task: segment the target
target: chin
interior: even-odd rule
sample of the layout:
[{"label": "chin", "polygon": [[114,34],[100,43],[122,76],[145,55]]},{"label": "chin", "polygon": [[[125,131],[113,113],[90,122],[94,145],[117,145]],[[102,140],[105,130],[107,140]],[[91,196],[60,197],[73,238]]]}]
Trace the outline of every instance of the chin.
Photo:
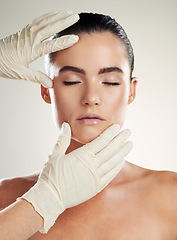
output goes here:
[{"label": "chin", "polygon": [[113,124],[116,123],[120,125],[120,127],[122,127],[120,122],[116,121],[112,122],[111,120],[110,122],[106,122],[103,124],[92,126],[83,126],[82,129],[79,125],[79,128],[73,128],[72,134],[72,138],[76,141],[82,143],[82,144],[86,144],[90,142],[96,138],[100,135],[108,128]]},{"label": "chin", "polygon": [[72,132],[72,136],[73,140],[74,140],[80,143],[85,144],[86,144],[90,142],[99,136],[106,128],[106,127],[101,126],[100,128],[100,125],[98,129],[98,127],[86,127],[78,129],[74,128],[74,130]]}]

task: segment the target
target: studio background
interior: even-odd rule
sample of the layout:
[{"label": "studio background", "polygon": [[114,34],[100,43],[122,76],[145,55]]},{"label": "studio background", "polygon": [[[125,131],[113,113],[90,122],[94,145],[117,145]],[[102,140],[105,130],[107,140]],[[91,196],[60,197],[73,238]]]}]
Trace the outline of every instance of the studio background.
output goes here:
[{"label": "studio background", "polygon": [[[137,93],[135,101],[127,107],[128,109],[126,121],[122,129],[129,128],[132,133],[129,139],[134,142],[134,146],[131,152],[126,158],[130,162],[149,169],[177,171],[177,66],[176,62],[177,48],[177,0],[151,0],[147,1],[137,0],[132,1],[122,0],[97,1],[93,0],[86,1],[80,0],[67,0],[63,1],[53,0],[48,1],[34,0],[27,1],[25,0],[9,0],[1,1],[0,8],[0,38],[8,36],[16,32],[24,27],[34,19],[48,12],[55,11],[72,10],[77,13],[82,12],[96,12],[110,15],[118,21],[123,27],[127,33],[134,48],[135,60],[135,69],[133,75],[138,78]],[[51,106],[45,103],[40,96],[40,85],[29,82],[5,79],[0,78],[0,178],[6,178],[31,174],[40,170],[51,152],[58,137],[59,131],[54,124]],[[30,67],[44,71],[43,61],[42,57],[30,65]]]}]

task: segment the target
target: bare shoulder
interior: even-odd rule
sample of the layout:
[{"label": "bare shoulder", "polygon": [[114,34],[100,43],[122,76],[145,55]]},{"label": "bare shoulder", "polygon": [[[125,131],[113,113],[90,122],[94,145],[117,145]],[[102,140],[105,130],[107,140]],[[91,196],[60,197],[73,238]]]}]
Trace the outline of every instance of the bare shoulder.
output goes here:
[{"label": "bare shoulder", "polygon": [[135,174],[138,176],[137,181],[137,188],[141,190],[143,189],[143,196],[144,194],[144,189],[146,189],[146,193],[147,193],[145,197],[153,210],[153,207],[157,213],[158,211],[158,217],[159,215],[161,219],[165,219],[168,224],[169,229],[173,230],[171,231],[176,231],[176,237],[177,235],[177,230],[176,226],[177,218],[177,173],[172,171],[163,170],[163,171],[152,170],[144,168],[138,166],[134,166],[133,171],[139,174]]},{"label": "bare shoulder", "polygon": [[162,204],[164,210],[164,214],[165,214],[169,215],[172,220],[173,218],[176,223],[177,219],[177,173],[172,171],[154,171],[153,176],[154,187],[155,191],[154,191],[157,195],[159,199],[159,204]]},{"label": "bare shoulder", "polygon": [[170,232],[175,238],[168,238],[171,239],[177,239],[177,230],[176,226],[177,218],[177,173],[172,171],[160,171],[147,169],[135,166],[134,168],[137,173],[140,173],[135,175],[139,176],[137,179],[137,190],[140,190],[140,195],[142,198],[142,202],[144,201],[149,210],[151,209],[150,214],[155,217],[157,223],[164,226],[164,231]]},{"label": "bare shoulder", "polygon": [[169,191],[169,194],[172,190],[174,193],[174,189],[177,195],[177,172],[169,171],[153,171],[153,177],[157,184],[158,184],[162,187],[163,187],[165,191]]},{"label": "bare shoulder", "polygon": [[133,166],[133,171],[137,177],[138,176],[141,180],[144,177],[148,177],[151,183],[155,186],[159,187],[163,187],[164,190],[168,190],[170,191],[176,189],[176,193],[177,191],[177,172],[164,170],[154,170],[148,169],[138,166],[134,164],[132,164]]},{"label": "bare shoulder", "polygon": [[[139,184],[150,189],[152,194],[152,198],[158,202],[159,204],[161,203],[163,204],[165,208],[163,209],[168,209],[174,211],[175,208],[176,210],[176,220],[177,218],[177,173],[172,171],[162,170],[164,171],[158,170],[152,170],[133,165],[133,173],[135,173],[135,176],[138,176],[137,179]],[[132,178],[136,180],[136,177]],[[137,186],[139,186],[138,183]]]},{"label": "bare shoulder", "polygon": [[18,177],[3,179],[0,180],[0,210],[1,210],[8,206],[17,200],[15,199],[21,196],[31,188],[36,182],[38,178],[38,174],[35,174],[33,175],[21,177]]}]

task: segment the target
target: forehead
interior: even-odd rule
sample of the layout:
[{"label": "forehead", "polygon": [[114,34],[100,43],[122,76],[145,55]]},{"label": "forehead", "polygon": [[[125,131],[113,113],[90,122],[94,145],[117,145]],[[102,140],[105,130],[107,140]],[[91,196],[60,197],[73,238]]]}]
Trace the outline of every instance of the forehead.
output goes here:
[{"label": "forehead", "polygon": [[69,65],[79,67],[89,71],[89,70],[93,70],[98,71],[98,68],[109,67],[117,66],[121,68],[129,73],[130,71],[129,63],[126,50],[123,44],[119,38],[111,33],[107,32],[98,32],[94,33],[88,34],[83,34],[79,35],[79,41],[71,47],[60,51],[56,52],[54,62],[58,67],[62,67],[65,65]]}]

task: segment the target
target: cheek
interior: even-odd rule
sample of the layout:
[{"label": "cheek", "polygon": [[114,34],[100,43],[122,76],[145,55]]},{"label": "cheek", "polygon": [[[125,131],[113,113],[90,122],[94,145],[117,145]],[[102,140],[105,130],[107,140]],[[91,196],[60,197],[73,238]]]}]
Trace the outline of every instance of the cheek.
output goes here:
[{"label": "cheek", "polygon": [[[57,124],[60,128],[63,121],[70,121],[71,116],[73,115],[73,111],[75,111],[75,107],[74,107],[77,101],[76,98],[76,96],[74,97],[71,91],[67,91],[66,89],[62,89],[62,87],[54,87],[54,89],[52,99],[52,104],[55,121],[57,121]],[[73,100],[74,99],[74,102]]]},{"label": "cheek", "polygon": [[125,121],[126,112],[128,104],[128,97],[129,95],[127,90],[126,87],[121,87],[123,88],[118,88],[120,89],[113,94],[112,92],[111,98],[109,97],[107,101],[107,103],[109,107],[107,107],[107,111],[109,112],[109,115],[111,119],[111,122],[115,123],[116,122],[120,124],[122,126],[124,121]]}]

